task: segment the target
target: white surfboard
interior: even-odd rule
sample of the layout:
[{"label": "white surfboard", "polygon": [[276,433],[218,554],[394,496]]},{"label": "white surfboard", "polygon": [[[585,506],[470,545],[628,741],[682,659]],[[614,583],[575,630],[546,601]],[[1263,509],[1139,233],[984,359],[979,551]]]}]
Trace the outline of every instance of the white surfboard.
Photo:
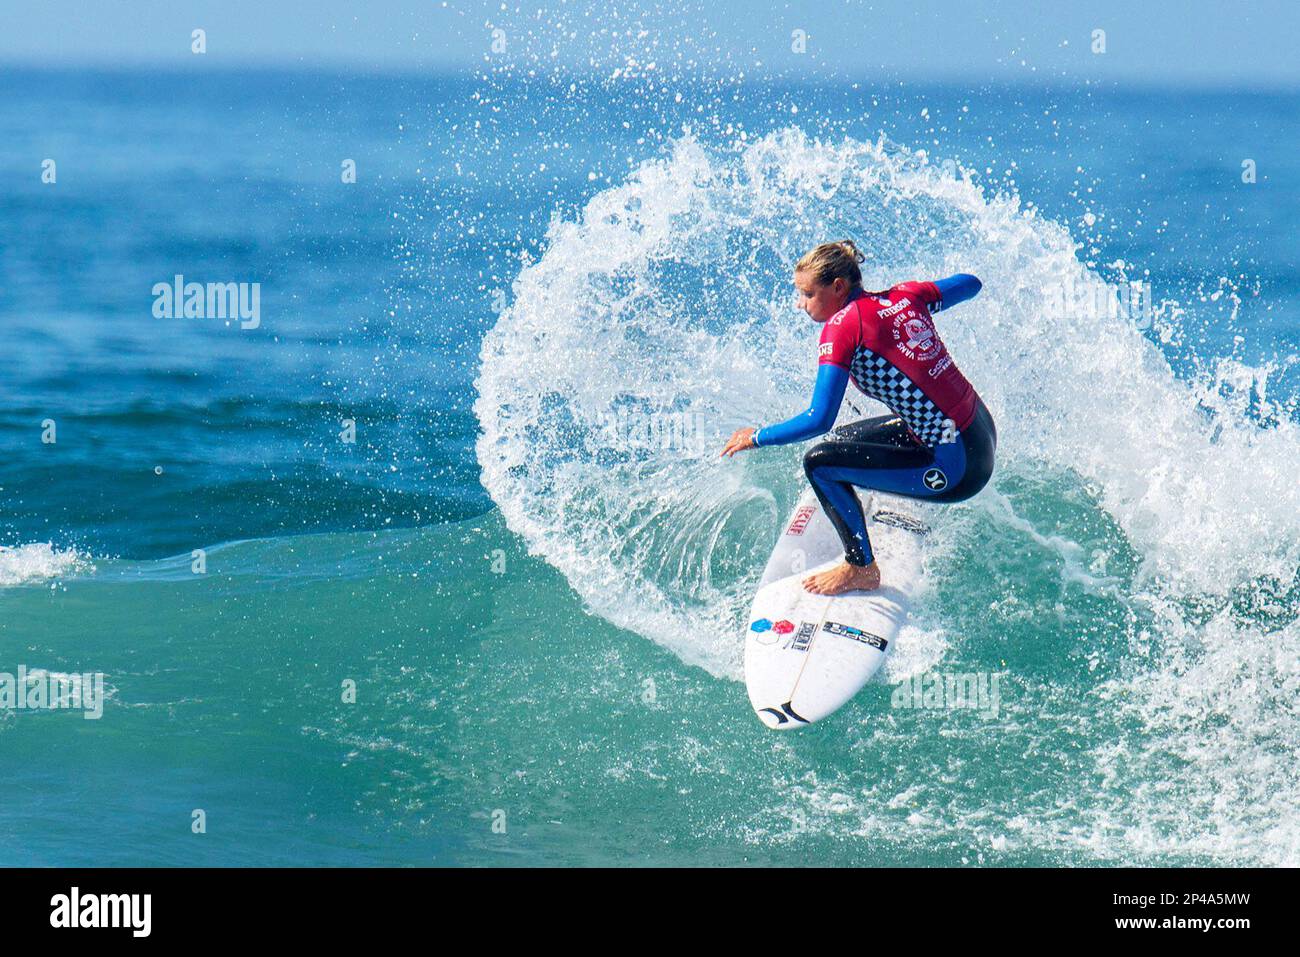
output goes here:
[{"label": "white surfboard", "polygon": [[803,578],[843,561],[843,549],[839,538],[811,488],[807,488],[784,527],[764,573],[746,625],[745,675],[750,701],[759,718],[770,728],[788,730],[806,726],[836,711],[861,689],[883,663],[905,620],[921,570],[927,528],[908,499],[860,490],[873,551],[883,574],[880,589],[827,596],[808,593],[801,585]]}]

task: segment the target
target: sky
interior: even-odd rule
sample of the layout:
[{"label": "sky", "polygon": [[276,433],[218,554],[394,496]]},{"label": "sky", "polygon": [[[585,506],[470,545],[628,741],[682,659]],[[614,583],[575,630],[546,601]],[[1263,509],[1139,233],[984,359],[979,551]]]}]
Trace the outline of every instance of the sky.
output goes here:
[{"label": "sky", "polygon": [[[876,76],[1035,83],[1093,80],[1139,85],[1241,88],[1300,88],[1300,3],[1295,0],[1088,0],[1082,3],[1065,0],[804,0],[584,0],[504,3],[473,0],[190,0],[0,0],[5,8],[0,36],[0,64],[36,66],[164,66],[181,68],[199,62],[190,47],[193,29],[206,31],[205,66],[264,66],[394,72],[466,70],[509,59],[524,67],[558,67],[605,74],[627,64],[730,74],[775,71],[797,75]],[[1105,50],[1095,49],[1100,29]]]}]

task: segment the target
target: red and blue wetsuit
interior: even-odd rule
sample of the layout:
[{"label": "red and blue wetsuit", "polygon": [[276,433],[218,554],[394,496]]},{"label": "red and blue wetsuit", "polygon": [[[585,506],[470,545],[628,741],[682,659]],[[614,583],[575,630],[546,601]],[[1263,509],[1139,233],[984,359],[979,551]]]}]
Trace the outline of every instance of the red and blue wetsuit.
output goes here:
[{"label": "red and blue wetsuit", "polygon": [[823,434],[831,429],[850,379],[862,393],[885,404],[894,414],[855,422],[836,430],[831,440],[817,444],[804,456],[805,473],[843,541],[847,562],[858,565],[870,564],[872,556],[862,509],[853,485],[935,501],[961,501],[984,487],[993,470],[996,432],[991,416],[940,340],[932,319],[934,313],[975,296],[982,286],[975,276],[960,274],[934,282],[905,282],[883,292],[856,292],[844,308],[824,324],[819,345],[819,371],[810,408],[785,422],[761,428],[752,436],[756,446],[787,444]]}]

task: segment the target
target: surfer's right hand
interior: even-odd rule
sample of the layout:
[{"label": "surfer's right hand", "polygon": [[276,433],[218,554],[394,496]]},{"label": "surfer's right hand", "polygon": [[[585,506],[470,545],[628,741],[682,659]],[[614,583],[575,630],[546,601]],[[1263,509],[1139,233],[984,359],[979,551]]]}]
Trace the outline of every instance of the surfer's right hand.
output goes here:
[{"label": "surfer's right hand", "polygon": [[736,430],[726,444],[720,456],[733,456],[737,452],[756,447],[753,441],[753,436],[757,429],[751,427],[747,427]]}]

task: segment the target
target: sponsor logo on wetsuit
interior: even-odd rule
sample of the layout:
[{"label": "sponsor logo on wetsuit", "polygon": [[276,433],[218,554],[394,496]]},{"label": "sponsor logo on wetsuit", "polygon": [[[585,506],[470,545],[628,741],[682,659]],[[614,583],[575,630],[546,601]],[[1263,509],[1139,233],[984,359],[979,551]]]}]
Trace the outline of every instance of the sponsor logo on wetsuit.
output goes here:
[{"label": "sponsor logo on wetsuit", "polygon": [[948,485],[948,481],[943,471],[937,468],[932,468],[924,473],[923,482],[928,489],[938,491],[944,489]]},{"label": "sponsor logo on wetsuit", "polygon": [[928,370],[929,377],[936,377],[952,365],[952,359],[950,355],[945,355]]},{"label": "sponsor logo on wetsuit", "polygon": [[879,311],[879,315],[884,318],[890,318],[911,306],[910,298],[904,297],[899,302]]},{"label": "sponsor logo on wetsuit", "polygon": [[860,629],[838,623],[828,621],[823,624],[823,630],[831,634],[842,636],[866,644],[883,652],[887,647],[888,641],[879,636]]},{"label": "sponsor logo on wetsuit", "polygon": [[789,527],[785,533],[789,535],[802,535],[810,521],[816,510],[816,506],[801,506],[796,512]]},{"label": "sponsor logo on wetsuit", "polygon": [[824,343],[819,346],[819,357],[830,355],[832,353],[834,345],[833,343]]},{"label": "sponsor logo on wetsuit", "polygon": [[938,357],[942,350],[942,345],[930,321],[918,316],[913,312],[910,317],[895,323],[892,331],[897,347],[909,359],[921,361],[929,361]]}]

